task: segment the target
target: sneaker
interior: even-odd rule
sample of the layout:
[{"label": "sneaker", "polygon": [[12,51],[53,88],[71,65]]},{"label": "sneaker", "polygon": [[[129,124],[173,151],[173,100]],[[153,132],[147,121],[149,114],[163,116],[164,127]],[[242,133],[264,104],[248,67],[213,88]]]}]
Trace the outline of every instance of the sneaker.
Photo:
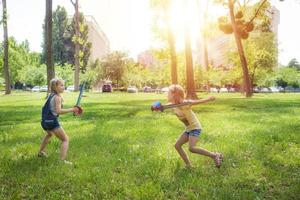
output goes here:
[{"label": "sneaker", "polygon": [[215,166],[218,168],[220,168],[221,165],[223,160],[223,155],[219,153],[216,153],[216,155],[214,159],[215,161]]},{"label": "sneaker", "polygon": [[44,151],[40,151],[39,153],[38,151],[38,157],[43,157],[47,158],[48,156]]},{"label": "sneaker", "polygon": [[73,165],[73,163],[69,161],[65,160],[62,160],[63,163],[69,165]]}]

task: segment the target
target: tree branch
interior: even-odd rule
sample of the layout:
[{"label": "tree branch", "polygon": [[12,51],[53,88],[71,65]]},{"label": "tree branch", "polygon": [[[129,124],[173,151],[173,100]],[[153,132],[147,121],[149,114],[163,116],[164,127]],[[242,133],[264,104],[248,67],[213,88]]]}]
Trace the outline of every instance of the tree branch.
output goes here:
[{"label": "tree branch", "polygon": [[267,0],[263,0],[263,1],[257,10],[255,14],[249,22],[250,23],[255,19],[263,5]]},{"label": "tree branch", "polygon": [[74,7],[76,4],[77,3],[73,2],[73,0],[70,0],[70,2],[71,2]]}]

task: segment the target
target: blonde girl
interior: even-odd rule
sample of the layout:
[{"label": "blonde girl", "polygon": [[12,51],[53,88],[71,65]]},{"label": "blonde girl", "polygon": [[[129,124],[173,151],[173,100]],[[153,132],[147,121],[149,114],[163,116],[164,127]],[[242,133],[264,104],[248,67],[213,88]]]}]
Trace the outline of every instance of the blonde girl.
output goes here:
[{"label": "blonde girl", "polygon": [[61,126],[58,119],[61,114],[71,113],[78,114],[78,108],[76,107],[65,109],[63,109],[63,99],[61,95],[64,91],[65,87],[64,84],[64,80],[55,78],[50,81],[50,85],[51,93],[47,99],[42,109],[42,116],[41,125],[43,129],[48,133],[43,139],[38,154],[39,157],[48,157],[44,150],[49,141],[50,138],[54,135],[61,140],[60,158],[62,162],[68,164],[72,164],[72,162],[66,160],[67,153],[69,144],[69,139],[63,128]]},{"label": "blonde girl", "polygon": [[204,103],[215,100],[215,97],[212,96],[208,98],[199,100],[190,100],[188,101],[184,100],[184,91],[182,87],[178,85],[170,85],[168,93],[168,100],[170,104],[180,104],[185,102],[189,102],[190,104],[181,107],[177,107],[173,108],[173,112],[175,113],[179,120],[183,122],[185,126],[185,130],[180,136],[175,144],[175,148],[178,153],[185,163],[186,167],[191,167],[191,163],[186,153],[182,147],[183,144],[188,143],[189,147],[189,151],[193,153],[203,155],[212,158],[215,162],[216,167],[220,168],[222,161],[222,154],[218,153],[211,152],[205,149],[197,147],[196,145],[199,139],[199,137],[202,131],[202,127],[197,117],[191,108],[194,105]]}]

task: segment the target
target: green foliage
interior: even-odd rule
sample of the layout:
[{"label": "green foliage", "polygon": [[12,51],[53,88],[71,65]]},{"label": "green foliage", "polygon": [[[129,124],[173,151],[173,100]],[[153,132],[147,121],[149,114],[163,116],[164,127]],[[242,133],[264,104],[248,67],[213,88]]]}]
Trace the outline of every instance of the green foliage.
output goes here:
[{"label": "green foliage", "polygon": [[53,13],[53,51],[54,63],[60,64],[62,65],[68,62],[69,61],[68,54],[65,47],[66,40],[68,40],[67,30],[69,25],[68,20],[68,15],[65,8],[58,5],[56,9]]},{"label": "green foliage", "polygon": [[[27,85],[32,85],[30,86],[39,85],[45,85],[47,84],[46,79],[47,81],[46,72],[46,66],[47,65],[44,64],[40,65],[28,65],[23,67],[19,72],[19,79],[18,77],[19,82],[24,83]],[[56,77],[61,78],[65,81],[65,85],[68,86],[68,85],[72,85],[73,81],[73,71],[69,63],[64,65],[56,65],[55,68]]]},{"label": "green foliage", "polygon": [[65,82],[65,84],[66,86],[73,85],[74,73],[70,64],[65,63],[64,65],[56,65],[55,68],[56,77],[62,78]]},{"label": "green foliage", "polygon": [[288,82],[287,82],[281,78],[280,78],[276,80],[276,85],[282,87],[282,88],[286,88],[288,86]]},{"label": "green foliage", "polygon": [[132,61],[128,63],[127,63],[126,67],[124,71],[125,72],[123,77],[122,78],[124,85],[134,85],[140,88],[142,87],[143,79],[143,75],[139,72],[143,71],[143,67],[136,63]]},{"label": "green foliage", "polygon": [[89,59],[91,52],[91,48],[92,44],[88,41],[88,26],[85,21],[84,14],[82,13],[81,12],[79,18],[80,34],[79,38],[76,38],[75,31],[75,18],[73,17],[71,24],[68,30],[68,34],[70,37],[66,43],[65,47],[70,50],[69,55],[71,55],[71,59],[69,61],[73,66],[75,63],[75,57],[74,59],[75,53],[75,43],[79,43],[80,45],[79,59],[80,65],[80,72],[85,73],[87,68]]},{"label": "green foliage", "polygon": [[100,60],[98,59],[97,59],[94,61],[89,62],[86,73],[81,76],[81,80],[85,81],[87,89],[88,87],[89,89],[92,85],[96,85],[95,86],[100,82],[102,81],[104,76],[103,75],[102,69],[100,64]]},{"label": "green foliage", "polygon": [[[29,68],[35,68],[39,66],[40,60],[40,54],[38,53],[30,52],[29,45],[28,41],[26,40],[20,43],[18,43],[13,37],[9,37],[9,65],[12,82],[12,83],[21,82],[22,82],[24,75],[23,73],[25,69],[22,68],[24,68],[28,69]],[[3,57],[3,44],[1,44],[0,51],[0,57]],[[0,69],[2,72],[3,64],[3,59],[0,59]]]},{"label": "green foliage", "polygon": [[261,86],[272,86],[276,85],[282,87],[282,88],[286,88],[288,86],[296,88],[299,88],[300,86],[300,72],[295,68],[286,67],[282,67],[277,69],[273,72],[269,73],[265,73],[265,77],[256,85]]},{"label": "green foliage", "polygon": [[[5,90],[5,82],[4,78],[0,77],[0,91]],[[1,76],[1,72],[0,74]]]},{"label": "green foliage", "polygon": [[[64,7],[58,6],[56,10],[53,13],[53,44],[54,62],[58,65],[65,65],[68,63],[74,66],[75,62],[74,56],[75,54],[75,42],[78,42],[80,45],[80,50],[79,54],[80,60],[80,69],[82,73],[85,73],[87,69],[89,59],[91,52],[91,44],[88,40],[88,26],[85,21],[83,13],[80,13],[80,37],[78,38],[75,37],[75,19],[68,20],[68,14]],[[45,51],[44,49],[45,47],[43,43],[43,48],[42,61],[44,64],[45,60]],[[43,28],[43,34],[45,34],[44,31],[44,25]]]},{"label": "green foliage", "polygon": [[27,85],[31,85],[32,86],[37,85],[41,86],[42,85],[46,85],[46,78],[47,80],[46,73],[46,66],[44,65],[38,66],[37,64],[36,66],[30,65],[26,65],[28,66],[24,66],[19,72],[19,82],[24,83]]},{"label": "green foliage", "polygon": [[[278,56],[277,48],[274,37],[274,34],[270,33],[255,33],[257,34],[252,34],[250,38],[244,42],[244,48],[245,54],[247,58],[248,63],[248,67],[252,85],[256,85],[264,79],[265,79],[265,74],[272,72],[276,66],[277,62],[277,54]],[[240,60],[238,52],[231,52],[229,55],[229,61],[235,65],[233,66],[238,66],[238,70],[242,71],[240,65]]]},{"label": "green foliage", "polygon": [[285,67],[284,68],[280,68],[276,73],[276,77],[277,83],[281,84],[281,86],[284,85],[288,85],[293,87],[296,88],[300,86],[300,73],[297,69],[293,68]]},{"label": "green foliage", "polygon": [[298,59],[294,58],[291,60],[290,61],[288,64],[288,67],[294,68],[298,70],[300,70],[300,63],[296,60]]},{"label": "green foliage", "polygon": [[104,56],[100,63],[102,72],[100,73],[103,75],[103,79],[107,80],[111,80],[114,83],[118,85],[123,76],[125,67],[127,62],[129,61],[127,53],[118,51],[115,51]]}]

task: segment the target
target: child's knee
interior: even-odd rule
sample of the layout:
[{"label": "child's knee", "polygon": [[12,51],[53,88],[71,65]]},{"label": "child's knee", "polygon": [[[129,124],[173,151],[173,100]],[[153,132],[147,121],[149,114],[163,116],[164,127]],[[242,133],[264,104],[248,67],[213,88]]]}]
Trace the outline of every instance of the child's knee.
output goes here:
[{"label": "child's knee", "polygon": [[66,135],[65,134],[64,140],[65,142],[69,142],[69,137]]},{"label": "child's knee", "polygon": [[63,135],[65,136],[61,138],[61,141],[64,142],[69,142],[69,137],[67,135]]},{"label": "child's knee", "polygon": [[174,146],[175,149],[177,150],[181,149],[181,146],[183,146],[177,143],[175,143]]},{"label": "child's knee", "polygon": [[196,153],[196,147],[192,146],[189,146],[189,151],[193,153]]}]

